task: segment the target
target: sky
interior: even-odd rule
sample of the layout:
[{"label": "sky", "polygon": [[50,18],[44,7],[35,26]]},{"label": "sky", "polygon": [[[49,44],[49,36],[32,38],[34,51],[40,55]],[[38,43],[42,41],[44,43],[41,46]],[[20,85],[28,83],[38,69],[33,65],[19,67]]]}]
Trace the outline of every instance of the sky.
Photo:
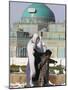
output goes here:
[{"label": "sky", "polygon": [[[21,18],[25,9],[30,5],[33,3],[20,2],[10,2],[10,10],[9,8],[10,12],[10,23],[12,24],[18,21],[20,21]],[[46,5],[52,10],[55,16],[56,22],[64,22],[65,20],[65,5],[61,5],[49,4],[44,4]]]}]

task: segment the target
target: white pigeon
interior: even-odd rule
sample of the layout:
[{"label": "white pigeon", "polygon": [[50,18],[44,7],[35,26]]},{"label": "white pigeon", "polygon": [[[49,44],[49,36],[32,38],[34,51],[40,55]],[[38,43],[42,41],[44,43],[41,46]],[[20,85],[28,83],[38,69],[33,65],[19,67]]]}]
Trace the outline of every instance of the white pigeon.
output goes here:
[{"label": "white pigeon", "polygon": [[59,70],[54,70],[55,74],[59,74]]},{"label": "white pigeon", "polygon": [[22,70],[21,67],[19,67],[19,71],[21,74]]}]

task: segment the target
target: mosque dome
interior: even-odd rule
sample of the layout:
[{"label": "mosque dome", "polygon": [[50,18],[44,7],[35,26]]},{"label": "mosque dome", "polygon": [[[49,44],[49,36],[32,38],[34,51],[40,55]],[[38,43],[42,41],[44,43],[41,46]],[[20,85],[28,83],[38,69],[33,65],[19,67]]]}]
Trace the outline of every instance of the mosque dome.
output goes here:
[{"label": "mosque dome", "polygon": [[41,4],[37,3],[32,3],[29,7],[25,9],[23,13],[22,18],[26,18],[24,19],[28,18],[29,19],[34,18],[34,20],[37,20],[38,23],[38,20],[43,21],[51,22],[55,22],[55,18],[54,14],[50,8],[44,4],[39,3]]}]

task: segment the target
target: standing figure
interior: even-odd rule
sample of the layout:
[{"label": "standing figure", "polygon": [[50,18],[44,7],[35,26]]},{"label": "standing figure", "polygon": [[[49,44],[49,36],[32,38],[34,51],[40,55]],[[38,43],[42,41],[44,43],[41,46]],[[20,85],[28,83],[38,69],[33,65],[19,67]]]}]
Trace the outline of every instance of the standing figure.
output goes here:
[{"label": "standing figure", "polygon": [[34,54],[35,50],[34,52],[35,49],[39,51],[39,52],[43,52],[44,51],[43,48],[41,38],[37,35],[39,34],[34,34],[32,38],[28,43],[27,47],[28,61],[26,72],[27,80],[27,86],[29,87],[33,87],[34,85],[33,81],[34,81],[36,74],[35,62],[35,58]]},{"label": "standing figure", "polygon": [[38,65],[38,67],[40,70],[40,72],[38,82],[38,86],[48,86],[49,84],[49,63],[56,63],[58,62],[52,59],[50,59],[52,52],[50,50],[46,50],[46,51],[41,57],[41,61]]}]

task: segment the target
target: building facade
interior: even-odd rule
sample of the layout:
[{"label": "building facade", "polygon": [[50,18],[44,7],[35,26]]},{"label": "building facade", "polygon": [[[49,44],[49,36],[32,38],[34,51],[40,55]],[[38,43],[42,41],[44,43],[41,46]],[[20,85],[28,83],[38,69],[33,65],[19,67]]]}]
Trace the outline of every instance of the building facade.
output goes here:
[{"label": "building facade", "polygon": [[56,23],[55,21],[55,17],[54,14],[50,8],[49,8],[43,4],[39,4],[33,3],[33,4],[29,6],[29,7],[25,9],[20,22],[14,23],[12,28],[10,28],[10,64],[18,64],[22,65],[25,64],[26,66],[27,62],[27,49],[26,49],[28,41],[29,41],[31,37],[34,33],[38,33],[42,38],[43,41],[49,50],[50,49],[52,52],[52,58],[55,58],[59,60],[59,59],[62,60],[60,59],[65,59],[65,39],[66,41],[65,34],[65,22],[59,23],[60,22]]}]

